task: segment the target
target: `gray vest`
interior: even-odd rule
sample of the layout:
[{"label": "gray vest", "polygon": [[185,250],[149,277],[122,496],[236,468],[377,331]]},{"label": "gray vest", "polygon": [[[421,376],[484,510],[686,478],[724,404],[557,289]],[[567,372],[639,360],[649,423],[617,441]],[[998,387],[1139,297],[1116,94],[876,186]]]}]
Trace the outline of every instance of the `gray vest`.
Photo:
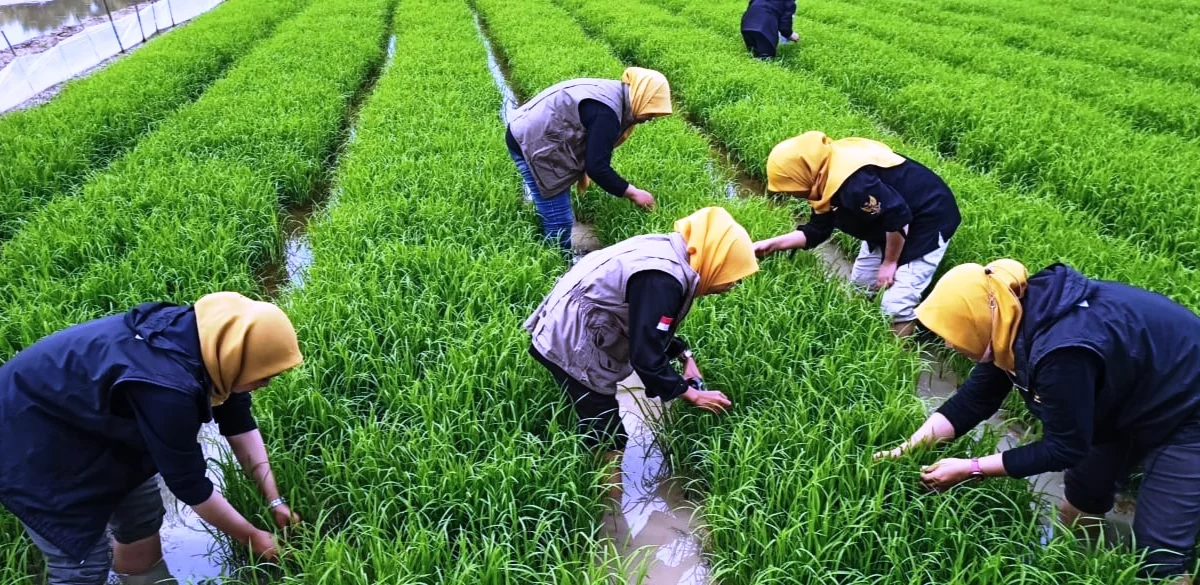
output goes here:
[{"label": "gray vest", "polygon": [[690,265],[685,241],[679,233],[637,236],[585,256],[576,266],[560,278],[548,296],[523,325],[532,336],[533,346],[550,361],[594,391],[610,395],[616,394],[617,384],[632,373],[628,333],[629,307],[625,300],[628,280],[637,272],[648,270],[662,271],[676,278],[685,292],[685,300],[679,315],[674,316],[676,329],[690,311],[700,278]]},{"label": "gray vest", "polygon": [[625,84],[616,80],[583,78],[562,82],[544,90],[515,111],[509,124],[509,128],[536,180],[538,188],[543,198],[551,198],[567,190],[582,178],[585,170],[586,133],[579,116],[579,103],[586,99],[596,100],[613,109],[620,119],[622,132],[634,124],[634,119]]}]

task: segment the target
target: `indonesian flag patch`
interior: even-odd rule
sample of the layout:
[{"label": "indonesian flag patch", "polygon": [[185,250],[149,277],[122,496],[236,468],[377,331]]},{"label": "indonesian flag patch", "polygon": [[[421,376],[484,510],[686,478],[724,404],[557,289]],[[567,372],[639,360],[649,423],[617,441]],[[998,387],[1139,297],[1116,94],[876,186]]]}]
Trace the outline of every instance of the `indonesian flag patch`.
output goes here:
[{"label": "indonesian flag patch", "polygon": [[668,331],[673,323],[674,319],[667,316],[662,316],[657,326],[657,330],[662,331]]}]

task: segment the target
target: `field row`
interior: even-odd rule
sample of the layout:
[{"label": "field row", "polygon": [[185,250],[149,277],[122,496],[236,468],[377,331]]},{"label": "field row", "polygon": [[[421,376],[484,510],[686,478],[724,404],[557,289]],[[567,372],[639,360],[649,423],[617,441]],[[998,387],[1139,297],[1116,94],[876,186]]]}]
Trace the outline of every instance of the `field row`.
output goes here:
[{"label": "field row", "polygon": [[230,0],[219,7],[89,77],[73,82],[49,104],[0,116],[0,243],[14,235],[27,217],[57,195],[71,191],[92,171],[102,168],[130,148],[165,117],[191,101],[286,19],[292,16],[312,0]]},{"label": "field row", "polygon": [[[695,340],[712,380],[732,397],[736,410],[720,420],[684,407],[670,410],[662,434],[671,446],[677,466],[697,474],[693,485],[704,504],[714,582],[910,583],[989,583],[1001,578],[1041,582],[1062,570],[1082,572],[1081,583],[1130,582],[1114,578],[1129,559],[1105,554],[1086,561],[1073,556],[1063,542],[1035,551],[1035,525],[1027,490],[1017,482],[996,483],[935,498],[923,497],[916,491],[915,468],[904,465],[872,466],[868,460],[873,448],[896,440],[920,419],[923,411],[912,393],[914,357],[901,349],[865,300],[847,297],[841,284],[825,277],[815,258],[805,255],[795,261],[773,260],[729,298],[704,299],[687,322],[685,336]],[[546,1],[474,0],[498,48],[504,53],[518,94],[525,96],[561,79],[582,76],[616,77],[623,66],[602,44],[588,38],[567,13]],[[680,120],[668,117],[640,130],[618,151],[616,165],[662,197],[663,206],[712,204],[718,201],[704,179],[691,186],[675,178],[699,174],[708,146]],[[654,18],[629,1],[609,3],[565,2],[605,40],[627,35],[663,51],[664,60],[634,60],[640,65],[663,68],[684,105],[690,106],[688,83],[671,65],[685,58],[664,47],[679,47],[690,62],[714,64],[726,76],[737,66],[761,79],[759,65],[744,59],[736,66],[706,52],[707,45],[679,42],[687,27],[655,28]],[[758,238],[788,227],[789,213],[756,199],[721,201]],[[650,216],[650,226],[637,226],[629,212],[597,212],[591,217],[604,232],[623,236],[667,227],[660,211]],[[707,85],[720,92],[743,89],[724,85],[730,78],[709,73]],[[1005,559],[1019,556],[1028,563],[1014,570]],[[963,517],[987,517],[987,522],[961,523]]]},{"label": "field row", "polygon": [[1195,85],[1132,76],[1125,72],[1086,62],[1019,50],[977,32],[964,31],[955,27],[925,24],[911,20],[896,22],[906,14],[895,7],[895,2],[874,0],[848,0],[810,6],[804,10],[798,28],[807,36],[810,31],[828,29],[835,35],[846,29],[871,36],[899,49],[946,63],[956,70],[999,77],[1025,88],[1037,88],[1086,102],[1106,113],[1123,118],[1135,129],[1144,133],[1172,133],[1189,140],[1200,138],[1200,92]]},{"label": "field row", "polygon": [[[970,75],[897,48],[872,36],[841,28],[808,26],[804,46],[798,51],[783,51],[783,66],[812,74],[848,95],[852,102],[871,111],[880,124],[905,136],[911,142],[994,176],[1015,189],[1035,194],[1062,206],[1075,206],[1100,219],[1109,235],[1134,241],[1141,247],[1179,257],[1187,266],[1195,266],[1200,253],[1200,146],[1170,135],[1144,135],[1099,111],[1041,89],[1016,86],[982,75]],[[720,32],[743,11],[741,1],[661,0],[692,22]],[[856,47],[852,53],[842,49],[847,43]]]},{"label": "field row", "polygon": [[[72,324],[120,311],[151,299],[189,303],[212,291],[235,290],[258,295],[257,270],[281,253],[278,211],[282,201],[305,199],[324,173],[323,163],[335,146],[351,97],[381,58],[387,0],[318,0],[252,51],[196,102],[179,110],[105,172],[92,177],[75,197],[57,198],[0,250],[0,355],[5,359],[43,336]],[[0,556],[19,561],[0,569],[0,580],[6,583],[29,582],[27,542],[6,515]]]}]

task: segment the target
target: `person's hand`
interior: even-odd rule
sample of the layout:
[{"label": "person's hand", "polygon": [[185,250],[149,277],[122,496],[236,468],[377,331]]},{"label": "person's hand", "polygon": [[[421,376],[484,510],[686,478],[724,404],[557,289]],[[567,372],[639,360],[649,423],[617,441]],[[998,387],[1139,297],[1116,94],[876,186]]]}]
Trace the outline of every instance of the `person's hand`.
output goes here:
[{"label": "person's hand", "polygon": [[922,484],[928,489],[940,492],[946,490],[971,478],[971,461],[966,459],[949,458],[943,459],[923,468],[920,477]]},{"label": "person's hand", "polygon": [[256,530],[251,535],[249,539],[249,543],[253,555],[257,558],[268,561],[278,561],[278,548],[274,537],[271,533],[260,530]]},{"label": "person's hand", "polygon": [[654,197],[648,192],[630,185],[626,193],[626,197],[639,207],[648,211],[654,208],[655,204]]},{"label": "person's hand", "polygon": [[797,42],[800,38],[798,32],[794,32],[790,35],[789,40],[793,42]]},{"label": "person's hand", "polygon": [[776,251],[774,244],[771,240],[761,240],[753,243],[753,251],[757,257],[762,258],[768,256]]},{"label": "person's hand", "polygon": [[898,268],[898,265],[894,263],[884,262],[880,267],[876,283],[879,290],[885,289],[891,286],[894,282],[896,272]]},{"label": "person's hand", "polygon": [[302,519],[299,515],[291,511],[287,504],[282,504],[271,510],[275,525],[282,529],[301,523]]},{"label": "person's hand", "polygon": [[695,388],[689,387],[687,391],[683,394],[683,398],[697,407],[710,412],[720,414],[731,407],[731,402],[722,392],[716,391],[709,391],[699,390]]},{"label": "person's hand", "polygon": [[892,449],[878,452],[873,455],[873,460],[888,459],[896,459],[902,456],[909,446],[907,442],[905,442],[900,445]]},{"label": "person's hand", "polygon": [[684,380],[698,380],[702,379],[702,374],[694,358],[688,358],[685,364],[683,374]]}]

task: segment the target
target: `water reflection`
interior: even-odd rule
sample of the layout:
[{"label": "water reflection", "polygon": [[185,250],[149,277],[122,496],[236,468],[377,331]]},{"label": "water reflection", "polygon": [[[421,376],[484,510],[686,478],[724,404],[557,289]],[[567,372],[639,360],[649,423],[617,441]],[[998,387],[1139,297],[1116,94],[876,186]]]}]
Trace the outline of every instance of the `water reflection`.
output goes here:
[{"label": "water reflection", "polygon": [[[75,26],[90,18],[105,16],[105,6],[102,0],[54,0],[38,3],[31,2],[15,3],[11,1],[0,0],[0,28],[12,44],[16,45],[35,37],[52,32],[63,26]],[[148,0],[107,0],[109,9],[114,12],[125,7],[148,4]],[[7,49],[0,40],[0,49]]]},{"label": "water reflection", "polygon": [[641,382],[633,378],[626,383],[630,390],[618,393],[622,417],[629,439],[621,464],[622,469],[620,507],[606,514],[604,532],[614,540],[621,555],[632,562],[631,571],[626,576],[626,583],[646,585],[702,585],[708,583],[709,569],[703,561],[699,512],[685,498],[679,478],[674,477],[652,432],[652,422],[661,415],[661,401],[647,398],[639,387]]}]

